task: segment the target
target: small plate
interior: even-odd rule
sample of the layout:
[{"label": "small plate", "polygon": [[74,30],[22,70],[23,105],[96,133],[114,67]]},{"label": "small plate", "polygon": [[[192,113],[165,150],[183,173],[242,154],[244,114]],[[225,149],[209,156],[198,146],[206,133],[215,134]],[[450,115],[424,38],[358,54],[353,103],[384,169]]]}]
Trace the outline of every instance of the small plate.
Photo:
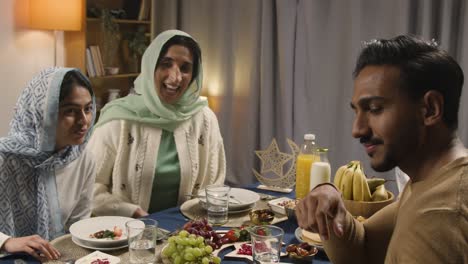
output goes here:
[{"label": "small plate", "polygon": [[[229,194],[231,200],[236,201],[234,202],[230,202],[228,206],[230,210],[237,210],[244,209],[248,207],[253,207],[253,206],[256,202],[260,200],[260,196],[256,193],[252,191],[246,189],[238,188],[231,188]],[[205,196],[206,196],[204,188],[198,191],[198,197],[202,206],[202,207],[206,209],[206,200]]]},{"label": "small plate", "polygon": [[[323,245],[322,243],[314,242],[310,240],[306,239],[304,240],[302,236],[302,230],[299,226],[295,231],[295,236],[298,241],[302,243],[302,242],[306,242],[311,245],[316,247],[317,249],[322,250],[323,250]],[[316,234],[318,237],[318,234],[314,233],[311,234]]]},{"label": "small plate", "polygon": [[91,245],[87,245],[83,243],[83,242],[76,238],[72,236],[72,241],[77,245],[84,248],[98,250],[103,251],[107,251],[120,249],[125,248],[128,246],[127,244],[119,246],[113,247],[96,247]]},{"label": "small plate", "polygon": [[100,259],[101,260],[106,259],[109,263],[110,264],[115,264],[120,263],[120,258],[98,251],[96,251],[92,253],[87,255],[86,256],[79,259],[74,263],[77,264],[89,264],[96,260]]}]

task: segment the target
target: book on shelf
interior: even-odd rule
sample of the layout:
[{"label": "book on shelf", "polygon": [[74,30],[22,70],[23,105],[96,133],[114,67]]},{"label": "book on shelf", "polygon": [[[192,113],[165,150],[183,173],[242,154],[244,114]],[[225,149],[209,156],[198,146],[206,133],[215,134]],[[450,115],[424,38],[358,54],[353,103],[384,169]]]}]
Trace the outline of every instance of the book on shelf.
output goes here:
[{"label": "book on shelf", "polygon": [[96,77],[96,68],[93,62],[93,61],[91,53],[90,48],[86,48],[86,67],[88,74],[89,77]]},{"label": "book on shelf", "polygon": [[92,61],[95,67],[96,76],[103,76],[104,74],[104,70],[102,62],[102,60],[100,52],[99,47],[95,45],[91,45],[93,46],[89,46],[90,51],[92,59]]},{"label": "book on shelf", "polygon": [[148,20],[149,18],[151,7],[151,1],[149,0],[141,0],[139,13],[138,16],[138,20],[143,21]]},{"label": "book on shelf", "polygon": [[98,60],[100,67],[100,68],[102,75],[105,75],[105,71],[103,63],[102,56],[100,49],[100,47],[98,46],[96,46],[98,56]]}]

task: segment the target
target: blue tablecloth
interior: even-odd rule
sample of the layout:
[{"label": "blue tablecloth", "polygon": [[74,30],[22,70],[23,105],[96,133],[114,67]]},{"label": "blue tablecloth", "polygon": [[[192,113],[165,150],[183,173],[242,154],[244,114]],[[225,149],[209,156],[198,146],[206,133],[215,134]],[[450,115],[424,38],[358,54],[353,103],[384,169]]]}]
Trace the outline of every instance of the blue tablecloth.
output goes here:
[{"label": "blue tablecloth", "polygon": [[[181,228],[188,220],[183,216],[178,208],[171,208],[157,213],[151,214],[149,217],[158,221],[160,227],[172,231]],[[285,233],[283,240],[286,244],[299,243],[299,242],[295,237],[294,232],[298,226],[296,224],[289,221],[286,221],[276,224],[283,229]],[[245,188],[259,193],[263,193],[275,196],[286,196],[292,198],[294,197],[294,192],[287,194],[262,190],[256,188],[256,183]],[[326,263],[330,263],[327,257],[324,252],[320,251],[314,259],[314,263],[322,264]],[[230,264],[243,263],[247,263],[243,260],[235,259],[222,259],[222,263]],[[291,258],[285,257],[281,258],[281,262],[287,262],[292,263]],[[221,252],[221,258],[230,251],[226,250]]]},{"label": "blue tablecloth", "polygon": [[[178,207],[164,210],[150,215],[149,217],[158,221],[160,227],[172,231],[181,228],[188,220],[181,213]],[[285,235],[283,239],[286,244],[295,243],[299,242],[295,237],[294,232],[297,228],[297,224],[287,221],[276,224],[285,231]],[[13,255],[0,259],[0,263],[16,264],[25,263],[40,263],[29,256],[23,255]],[[253,184],[245,188],[256,192],[263,193],[275,196],[287,196],[291,198],[294,197],[294,192],[287,194],[262,190],[256,188],[257,184]],[[330,263],[324,252],[320,251],[319,254],[315,257],[313,263],[320,264]],[[233,259],[222,259],[222,263],[224,264],[247,263],[243,260]],[[280,262],[287,262],[292,263],[291,259],[287,257],[283,257]],[[226,249],[220,253],[220,257],[221,257],[230,252]],[[18,262],[18,260],[22,260],[25,262]]]}]

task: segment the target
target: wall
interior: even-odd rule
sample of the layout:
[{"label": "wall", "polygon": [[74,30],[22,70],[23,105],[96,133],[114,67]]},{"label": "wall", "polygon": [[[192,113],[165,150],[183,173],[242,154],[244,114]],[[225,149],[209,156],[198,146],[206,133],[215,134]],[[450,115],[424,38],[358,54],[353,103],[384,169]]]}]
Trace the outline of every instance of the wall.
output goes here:
[{"label": "wall", "polygon": [[0,137],[6,135],[9,129],[9,123],[12,117],[14,106],[19,95],[30,79],[42,69],[54,65],[54,33],[49,31],[32,30],[28,30],[21,26],[21,20],[25,13],[25,0],[0,0],[0,6],[0,89],[0,130]]}]

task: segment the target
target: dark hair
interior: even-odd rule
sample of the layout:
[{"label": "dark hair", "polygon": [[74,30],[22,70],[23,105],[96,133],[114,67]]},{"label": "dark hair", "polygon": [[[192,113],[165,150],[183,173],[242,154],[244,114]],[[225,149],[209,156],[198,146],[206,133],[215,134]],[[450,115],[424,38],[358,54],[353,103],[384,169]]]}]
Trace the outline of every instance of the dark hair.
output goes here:
[{"label": "dark hair", "polygon": [[462,88],[464,80],[464,75],[460,66],[446,51],[439,49],[438,45],[434,40],[430,41],[425,41],[414,36],[403,35],[390,39],[378,39],[366,42],[364,47],[359,56],[353,74],[355,79],[362,69],[369,65],[390,65],[398,67],[400,71],[400,82],[401,86],[408,94],[411,99],[416,101],[423,97],[426,92],[430,90],[435,90],[441,93],[444,99],[444,109],[443,120],[450,129],[456,129],[458,126],[458,112]]},{"label": "dark hair", "polygon": [[88,79],[82,74],[78,71],[76,70],[73,70],[69,71],[65,74],[61,84],[59,99],[59,102],[62,102],[71,92],[74,87],[78,85],[84,87],[89,91],[90,95],[93,95],[93,93],[91,85]]},{"label": "dark hair", "polygon": [[185,36],[180,35],[176,35],[169,39],[163,46],[157,61],[156,68],[159,66],[161,60],[166,54],[169,48],[174,45],[180,45],[185,47],[189,49],[192,55],[193,59],[192,82],[198,74],[201,62],[201,50],[197,42],[195,42],[192,38]]}]

